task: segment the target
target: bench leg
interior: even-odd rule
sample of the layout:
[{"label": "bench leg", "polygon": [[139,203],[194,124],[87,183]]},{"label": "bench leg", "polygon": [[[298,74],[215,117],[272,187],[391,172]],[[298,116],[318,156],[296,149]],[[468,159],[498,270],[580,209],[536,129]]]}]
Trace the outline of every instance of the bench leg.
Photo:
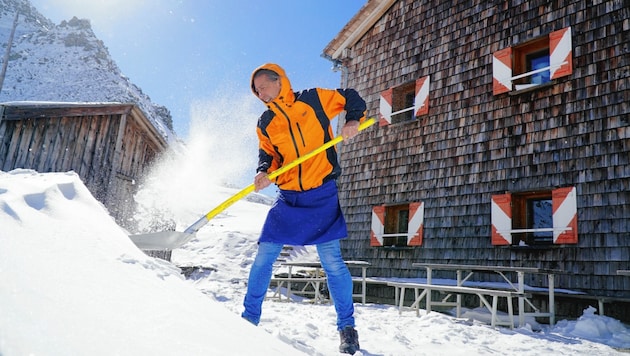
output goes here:
[{"label": "bench leg", "polygon": [[284,282],[279,282],[278,285],[277,290],[278,296],[278,300],[281,301],[282,301],[282,294],[281,290],[284,285]]},{"label": "bench leg", "polygon": [[288,301],[291,301],[291,281],[287,281],[287,297]]},{"label": "bench leg", "polygon": [[[553,274],[548,274],[549,296],[549,310],[550,318],[549,316],[550,326],[553,326],[555,323],[555,278]],[[603,307],[602,305],[601,313],[603,316]]]},{"label": "bench leg", "polygon": [[[498,306],[497,308],[498,300],[498,296],[494,295],[493,297],[491,315],[492,313],[492,317],[491,326],[495,327],[497,323],[504,324],[499,320],[498,313]],[[512,297],[508,296],[506,297],[507,303],[508,315],[510,328],[514,328],[513,308],[512,303]]]},{"label": "bench leg", "polygon": [[362,283],[361,296],[362,304],[365,305],[366,301],[366,286],[367,288],[366,281],[366,267],[362,267]]},{"label": "bench leg", "polygon": [[277,298],[279,302],[283,300],[282,295],[282,289],[285,283],[284,281],[278,281],[276,285],[276,290],[272,296],[271,297],[272,299]]},{"label": "bench leg", "polygon": [[426,289],[421,292],[423,293],[418,294],[418,288],[414,288],[415,292],[414,294],[415,296],[415,300],[414,302],[411,306],[411,308],[414,308],[416,312],[416,316],[419,316],[419,311],[420,307],[419,306],[421,301],[426,295],[427,291]]},{"label": "bench leg", "polygon": [[[498,313],[498,300],[499,296],[495,295],[493,296],[491,313],[492,317],[491,322],[491,326],[495,326],[498,324],[504,324],[499,320]],[[514,327],[514,318],[513,313],[512,296],[506,296],[509,324],[510,328],[513,329]]]},{"label": "bench leg", "polygon": [[513,312],[512,297],[509,296],[505,298],[507,298],[509,319],[510,324],[510,328],[514,329],[514,319]]},{"label": "bench leg", "polygon": [[314,293],[314,297],[315,303],[319,303],[321,302],[320,289],[320,282],[318,281],[316,282],[314,282],[314,289],[315,289]]},{"label": "bench leg", "polygon": [[496,326],[497,318],[497,310],[498,298],[495,294],[493,297],[491,315],[492,317],[491,321],[491,325],[492,327]]},{"label": "bench leg", "polygon": [[419,316],[419,303],[418,299],[419,295],[419,290],[418,288],[414,288],[414,303],[413,303],[415,306],[416,316]]},{"label": "bench leg", "polygon": [[518,292],[522,295],[518,297],[519,319],[519,327],[521,327],[525,325],[525,298],[522,296],[524,292],[524,272],[517,272],[518,284]]},{"label": "bench leg", "polygon": [[482,303],[490,312],[491,310],[491,326],[495,326],[497,310],[497,297],[495,294],[493,297],[492,305],[490,304],[483,294],[477,293],[476,294],[480,300],[480,304]]},{"label": "bench leg", "polygon": [[402,312],[404,305],[404,301],[405,289],[407,289],[403,286],[400,287],[400,292],[398,296],[399,304],[399,314],[402,314]]}]

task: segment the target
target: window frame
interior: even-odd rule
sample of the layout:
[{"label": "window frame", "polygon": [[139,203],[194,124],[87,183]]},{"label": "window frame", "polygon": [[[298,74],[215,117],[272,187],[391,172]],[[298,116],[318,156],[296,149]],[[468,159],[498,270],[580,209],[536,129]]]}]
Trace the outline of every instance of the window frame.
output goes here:
[{"label": "window frame", "polygon": [[[553,245],[553,208],[548,217],[552,226],[541,228],[534,228],[532,218],[532,211],[531,203],[535,201],[548,200],[552,205],[552,190],[540,191],[517,193],[512,193],[513,210],[512,208],[513,216],[512,225],[514,230],[513,234],[518,238],[512,240],[512,245],[519,245],[523,243],[529,246],[542,245],[546,246]],[[549,237],[544,237],[538,238],[533,234],[546,232],[551,233]]]},{"label": "window frame", "polygon": [[[372,220],[370,238],[370,246],[378,247],[397,248],[406,248],[422,245],[424,221],[424,204],[421,202],[412,202],[408,203],[400,203],[372,206]],[[401,221],[401,214],[406,216],[406,221]]]},{"label": "window frame", "polygon": [[413,112],[414,108],[415,88],[415,82],[409,82],[393,88],[392,97],[392,103],[391,124],[415,120],[416,118]]},{"label": "window frame", "polygon": [[[517,45],[501,49],[493,53],[492,65],[493,85],[493,96],[509,92],[519,93],[530,89],[544,87],[554,83],[556,79],[573,74],[571,27],[567,27]],[[549,66],[534,70],[526,71],[526,56],[544,50],[549,50]],[[542,83],[531,83],[531,76],[549,71],[549,80]]]},{"label": "window frame", "polygon": [[[491,245],[500,246],[506,245],[511,246],[519,245],[514,237],[514,234],[537,231],[552,231],[553,235],[551,244],[537,244],[550,247],[554,245],[567,244],[578,244],[577,205],[577,194],[576,187],[569,186],[546,190],[538,190],[538,193],[534,192],[508,192],[491,196]],[[548,197],[548,192],[551,192],[552,208],[552,228],[530,229],[523,229],[515,228],[515,224],[519,224],[518,220],[524,218],[516,216],[517,223],[514,223],[514,214],[519,214],[518,207],[514,209],[515,199],[517,205],[523,203],[519,203],[519,196],[537,198],[543,197]]]},{"label": "window frame", "polygon": [[[551,82],[550,76],[549,74],[547,80],[541,83],[531,83],[534,76],[540,73],[550,73],[551,65],[549,64],[550,54],[550,44],[548,36],[544,36],[513,47],[513,72],[515,75],[512,81],[516,91],[544,84]],[[527,59],[544,52],[544,56],[535,56],[534,58],[547,57],[548,66],[537,69],[531,69],[531,60]]]},{"label": "window frame", "polygon": [[425,76],[409,82],[393,87],[387,89],[380,94],[379,111],[379,126],[384,126],[392,124],[398,124],[411,122],[419,119],[420,116],[428,114],[430,81],[429,77]]},{"label": "window frame", "polygon": [[[383,246],[400,247],[408,247],[407,241],[409,220],[409,204],[401,204],[399,205],[391,205],[385,207],[385,216],[383,240]],[[403,222],[401,219],[401,213],[403,213],[406,212],[406,218]]]}]

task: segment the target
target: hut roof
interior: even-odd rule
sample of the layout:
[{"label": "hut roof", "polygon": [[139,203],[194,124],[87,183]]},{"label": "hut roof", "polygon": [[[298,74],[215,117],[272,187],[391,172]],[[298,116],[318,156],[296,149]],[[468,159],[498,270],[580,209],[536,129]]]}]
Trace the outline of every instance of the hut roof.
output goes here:
[{"label": "hut roof", "polygon": [[353,46],[383,15],[397,0],[369,0],[345,26],[329,44],[324,49],[322,56],[331,60],[338,60],[346,57],[344,50]]},{"label": "hut roof", "polygon": [[95,115],[117,115],[128,114],[144,131],[148,133],[159,147],[166,147],[167,143],[154,126],[140,109],[134,103],[106,102],[59,102],[37,101],[14,101],[8,102],[0,103],[0,120],[18,120],[26,118],[64,117]]}]

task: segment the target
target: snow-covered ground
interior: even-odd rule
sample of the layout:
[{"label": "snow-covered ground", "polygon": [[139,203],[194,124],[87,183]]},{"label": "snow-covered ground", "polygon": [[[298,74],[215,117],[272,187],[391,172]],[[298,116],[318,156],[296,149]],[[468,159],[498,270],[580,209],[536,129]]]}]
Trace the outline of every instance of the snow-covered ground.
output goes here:
[{"label": "snow-covered ground", "polygon": [[[201,229],[190,243],[173,252],[172,264],[146,256],[133,245],[124,231],[116,225],[102,205],[96,201],[74,173],[38,173],[27,169],[0,173],[0,356],[43,355],[337,355],[338,340],[333,306],[324,304],[265,302],[261,324],[256,328],[240,318],[247,274],[256,250],[256,239],[267,209],[266,198],[255,195],[238,202]],[[394,306],[356,303],[356,320],[362,349],[356,355],[614,355],[630,347],[630,329],[616,320],[595,314],[593,309],[586,310],[579,320],[560,320],[554,328],[543,325],[539,332],[527,327],[514,329],[494,328],[472,318],[477,314],[473,311],[462,319],[435,312],[416,317],[414,312],[399,313]],[[190,206],[206,205],[208,210],[238,190],[208,185],[211,196],[202,193],[196,201],[187,201]],[[204,213],[190,211],[174,217],[180,230]],[[316,260],[313,248],[296,248],[291,258],[295,260]],[[184,278],[174,265],[212,267]]]}]

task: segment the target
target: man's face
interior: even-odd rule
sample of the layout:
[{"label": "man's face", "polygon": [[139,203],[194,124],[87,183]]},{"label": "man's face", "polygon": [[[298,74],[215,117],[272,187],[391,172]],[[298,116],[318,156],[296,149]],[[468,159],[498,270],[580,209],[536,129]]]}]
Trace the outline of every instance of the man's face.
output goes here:
[{"label": "man's face", "polygon": [[254,79],[254,87],[257,94],[260,99],[266,103],[270,102],[275,99],[279,95],[281,87],[280,80],[270,80],[267,75],[260,75]]}]

